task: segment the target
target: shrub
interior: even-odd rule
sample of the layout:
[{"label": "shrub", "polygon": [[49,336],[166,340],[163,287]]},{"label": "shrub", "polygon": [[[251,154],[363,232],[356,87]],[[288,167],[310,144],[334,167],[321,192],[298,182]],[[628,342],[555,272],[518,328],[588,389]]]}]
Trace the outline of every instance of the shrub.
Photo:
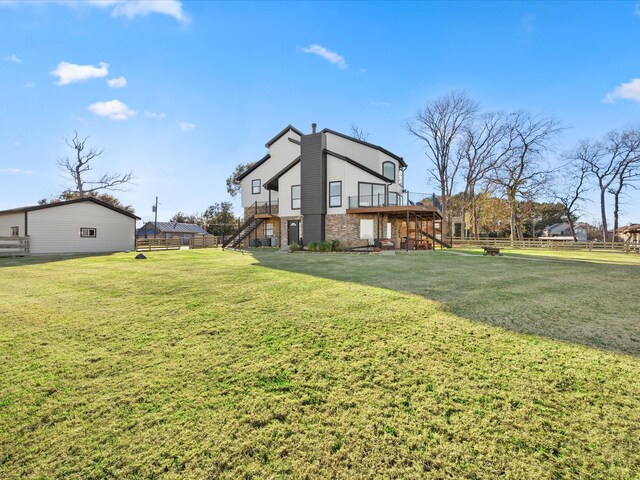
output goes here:
[{"label": "shrub", "polygon": [[332,242],[328,241],[321,241],[318,246],[319,251],[324,252],[331,252],[332,250]]},{"label": "shrub", "polygon": [[296,243],[294,242],[289,245],[290,252],[297,252],[299,249],[299,245]]}]

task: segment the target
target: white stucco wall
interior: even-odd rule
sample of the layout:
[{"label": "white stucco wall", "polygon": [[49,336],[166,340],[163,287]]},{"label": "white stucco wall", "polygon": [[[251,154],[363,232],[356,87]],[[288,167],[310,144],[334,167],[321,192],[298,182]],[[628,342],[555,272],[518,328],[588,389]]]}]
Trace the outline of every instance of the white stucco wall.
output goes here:
[{"label": "white stucco wall", "polygon": [[19,236],[25,236],[25,230],[24,221],[25,215],[23,211],[19,213],[5,214],[0,215],[0,237],[11,236],[12,232],[11,227],[18,226],[19,228]]},{"label": "white stucco wall", "polygon": [[[130,251],[135,249],[135,219],[121,214],[103,206],[90,202],[79,202],[65,205],[37,210],[28,212],[28,234],[30,238],[30,249],[32,254],[84,253],[103,252]],[[81,238],[80,233],[80,228],[94,228],[98,231],[96,238]]]}]

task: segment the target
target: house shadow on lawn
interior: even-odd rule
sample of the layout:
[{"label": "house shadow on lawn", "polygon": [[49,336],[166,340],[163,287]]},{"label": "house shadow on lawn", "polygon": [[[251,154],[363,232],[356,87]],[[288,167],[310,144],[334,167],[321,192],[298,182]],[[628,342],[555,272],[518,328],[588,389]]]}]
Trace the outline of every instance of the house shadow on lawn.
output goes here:
[{"label": "house shadow on lawn", "polygon": [[[58,262],[91,257],[103,257],[113,255],[119,252],[106,252],[104,253],[69,254],[53,255],[36,255],[24,257],[0,257],[0,268],[26,266],[33,265],[46,264]],[[138,253],[136,252],[127,252],[132,254],[132,258]]]},{"label": "house shadow on lawn", "polygon": [[259,266],[416,294],[445,304],[448,310],[455,315],[513,331],[541,336],[640,357],[640,297],[637,293],[640,280],[640,268],[633,266],[570,262],[535,262],[527,259],[449,255],[443,252],[429,252],[391,256],[351,254],[310,254],[306,253],[284,254],[256,250],[252,252]]}]

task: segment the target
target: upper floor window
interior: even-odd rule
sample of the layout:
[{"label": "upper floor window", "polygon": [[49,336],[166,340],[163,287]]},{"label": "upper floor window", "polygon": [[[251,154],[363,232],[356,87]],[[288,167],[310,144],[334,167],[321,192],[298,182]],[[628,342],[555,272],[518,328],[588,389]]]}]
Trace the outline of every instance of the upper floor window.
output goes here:
[{"label": "upper floor window", "polygon": [[292,185],[291,188],[291,208],[295,210],[296,209],[300,209],[301,207],[301,186],[299,185]]},{"label": "upper floor window", "polygon": [[342,181],[334,181],[329,183],[329,207],[341,207],[342,195]]},{"label": "upper floor window", "polygon": [[388,161],[383,163],[383,171],[382,169],[383,176],[392,181],[395,182],[395,166],[393,162]]},{"label": "upper floor window", "polygon": [[252,194],[260,194],[261,192],[261,180],[259,179],[255,179],[253,180],[252,181]]},{"label": "upper floor window", "polygon": [[19,228],[18,226],[15,226],[11,227],[11,236],[15,236],[15,237],[19,236]]}]

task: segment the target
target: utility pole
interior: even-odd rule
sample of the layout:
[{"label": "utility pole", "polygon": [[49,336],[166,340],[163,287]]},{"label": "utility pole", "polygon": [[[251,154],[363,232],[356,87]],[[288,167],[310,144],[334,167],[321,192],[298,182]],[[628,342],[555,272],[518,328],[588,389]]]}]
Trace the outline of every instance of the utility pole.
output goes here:
[{"label": "utility pole", "polygon": [[157,223],[158,203],[158,198],[156,195],[156,198],[155,205],[152,206],[152,210],[155,214],[154,225],[154,239],[156,238],[157,234]]}]

